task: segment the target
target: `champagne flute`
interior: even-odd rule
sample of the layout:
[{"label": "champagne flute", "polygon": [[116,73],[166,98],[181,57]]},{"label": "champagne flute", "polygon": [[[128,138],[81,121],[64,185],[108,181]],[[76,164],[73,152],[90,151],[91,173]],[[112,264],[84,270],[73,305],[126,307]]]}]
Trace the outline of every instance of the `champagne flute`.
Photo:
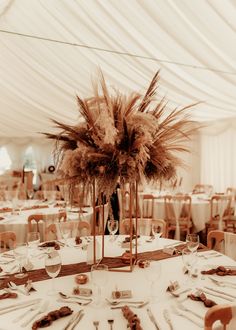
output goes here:
[{"label": "champagne flute", "polygon": [[149,296],[150,296],[152,302],[155,302],[157,296],[155,290],[155,283],[157,283],[161,276],[161,266],[160,262],[156,261],[151,261],[150,264],[150,266],[145,269],[145,275],[147,280],[150,285],[150,292]]},{"label": "champagne flute", "polygon": [[45,260],[45,269],[47,273],[51,278],[51,289],[48,293],[48,295],[55,295],[56,293],[54,281],[55,277],[59,274],[61,267],[61,259],[60,255],[57,251],[53,249],[53,250],[47,253]]},{"label": "champagne flute", "polygon": [[27,251],[28,251],[26,242],[21,244],[16,244],[15,248],[13,250],[14,255],[16,260],[17,260],[19,265],[20,271],[18,274],[14,275],[17,278],[23,278],[27,276],[27,273],[24,273],[23,270],[23,265],[26,260],[27,256]]},{"label": "champagne flute", "polygon": [[107,227],[109,232],[111,236],[111,239],[109,240],[114,241],[114,236],[118,230],[118,226],[119,226],[118,220],[108,220],[107,223]]},{"label": "champagne flute", "polygon": [[97,299],[96,301],[96,305],[99,306],[101,305],[102,295],[102,287],[106,285],[107,284],[108,270],[108,266],[104,264],[96,264],[91,267],[91,276],[93,284],[97,287],[98,293]]},{"label": "champagne flute", "polygon": [[192,269],[193,265],[197,262],[197,255],[196,250],[194,251],[189,250],[188,248],[184,248],[182,251],[182,259],[185,267],[188,272],[188,277],[187,284],[191,283]]},{"label": "champagne flute", "polygon": [[196,252],[199,246],[199,235],[197,234],[187,234],[186,237],[187,248],[192,252]]}]

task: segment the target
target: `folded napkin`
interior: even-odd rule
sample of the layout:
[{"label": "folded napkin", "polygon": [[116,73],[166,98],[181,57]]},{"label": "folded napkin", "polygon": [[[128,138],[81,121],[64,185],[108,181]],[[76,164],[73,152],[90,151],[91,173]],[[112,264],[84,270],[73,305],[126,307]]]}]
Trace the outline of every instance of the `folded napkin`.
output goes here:
[{"label": "folded napkin", "polygon": [[200,272],[205,275],[205,274],[207,275],[211,274],[209,275],[215,274],[221,276],[232,275],[236,275],[236,269],[233,269],[227,268],[223,266],[218,266],[217,268],[213,268],[208,270],[204,270]]},{"label": "folded napkin", "polygon": [[39,245],[40,248],[44,247],[42,248],[47,247],[54,247],[55,250],[59,250],[60,248],[60,247],[59,243],[58,243],[54,241],[47,241],[49,242],[45,242],[40,244]]},{"label": "folded napkin", "polygon": [[139,318],[138,318],[137,314],[133,313],[131,309],[127,306],[123,306],[125,307],[122,307],[122,311],[123,315],[128,321],[128,325],[131,330],[141,330],[144,328],[142,328],[140,323],[141,323]]},{"label": "folded napkin", "polygon": [[211,307],[217,304],[212,300],[207,298],[205,294],[202,291],[201,293],[193,294],[192,293],[187,296],[188,297],[193,300],[198,301],[202,301],[206,307]]},{"label": "folded napkin", "polygon": [[35,321],[32,326],[32,330],[37,330],[38,328],[42,328],[47,327],[51,325],[53,321],[58,319],[72,314],[74,312],[68,306],[64,306],[60,308],[60,309],[49,312],[49,313],[38,320]]},{"label": "folded napkin", "polygon": [[18,297],[17,293],[9,292],[7,292],[0,295],[0,300],[10,298],[17,298]]}]

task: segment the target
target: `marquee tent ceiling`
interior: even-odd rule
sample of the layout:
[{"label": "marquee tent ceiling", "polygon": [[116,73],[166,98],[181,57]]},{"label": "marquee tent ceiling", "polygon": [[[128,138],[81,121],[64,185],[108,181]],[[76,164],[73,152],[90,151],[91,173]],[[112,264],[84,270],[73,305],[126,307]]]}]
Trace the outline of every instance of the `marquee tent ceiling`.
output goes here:
[{"label": "marquee tent ceiling", "polygon": [[51,118],[70,123],[76,122],[78,115],[75,94],[88,98],[92,94],[91,79],[96,79],[98,68],[102,69],[109,86],[117,88],[126,93],[133,91],[144,92],[155,72],[161,68],[161,77],[158,97],[166,96],[171,106],[181,106],[198,101],[204,101],[191,110],[196,120],[203,121],[236,117],[236,0],[81,0],[0,0],[0,136],[5,137],[20,136],[38,136],[36,132],[51,131]]}]

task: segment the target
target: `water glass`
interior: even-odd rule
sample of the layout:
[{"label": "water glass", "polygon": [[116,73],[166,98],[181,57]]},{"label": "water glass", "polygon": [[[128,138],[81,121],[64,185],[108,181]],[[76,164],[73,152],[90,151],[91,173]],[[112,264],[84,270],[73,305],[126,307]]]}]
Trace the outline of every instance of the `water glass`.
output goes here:
[{"label": "water glass", "polygon": [[114,236],[118,230],[119,225],[118,220],[108,220],[107,223],[107,227],[109,232],[111,236],[111,240],[114,240]]},{"label": "water glass", "polygon": [[33,256],[34,253],[37,248],[39,243],[40,243],[40,233],[38,232],[28,232],[27,235],[27,242],[29,250],[29,255],[32,256]]},{"label": "water glass", "polygon": [[193,252],[197,251],[197,250],[199,246],[199,235],[197,234],[187,234],[186,237],[187,248],[191,251]]},{"label": "water glass", "polygon": [[23,270],[23,266],[26,261],[27,257],[28,250],[27,248],[27,244],[25,243],[21,243],[23,244],[17,244],[13,250],[14,255],[16,260],[17,260],[19,265],[20,271],[18,274],[14,275],[17,278],[23,278],[27,276],[27,273],[24,273]]},{"label": "water glass", "polygon": [[60,255],[57,251],[53,249],[53,250],[47,253],[45,260],[45,269],[47,273],[51,278],[51,289],[48,293],[48,295],[55,295],[56,293],[54,281],[55,277],[57,277],[60,271],[61,267],[61,259]]},{"label": "water glass", "polygon": [[150,266],[145,269],[145,275],[147,280],[150,285],[150,292],[149,296],[150,296],[152,302],[155,302],[156,300],[157,295],[156,292],[155,283],[157,283],[161,276],[161,266],[160,262],[156,261],[151,261],[150,264]]},{"label": "water glass", "polygon": [[108,266],[104,264],[96,264],[91,267],[91,277],[93,284],[97,287],[98,295],[95,303],[96,303],[97,306],[100,306],[102,301],[102,287],[106,285],[107,284],[108,274]]}]

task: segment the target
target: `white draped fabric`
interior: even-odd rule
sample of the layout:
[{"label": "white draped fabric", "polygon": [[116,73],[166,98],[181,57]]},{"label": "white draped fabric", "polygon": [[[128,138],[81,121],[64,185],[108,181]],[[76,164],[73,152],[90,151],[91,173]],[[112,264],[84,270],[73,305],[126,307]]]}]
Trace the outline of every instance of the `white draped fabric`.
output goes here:
[{"label": "white draped fabric", "polygon": [[[235,91],[236,79],[236,2],[228,0],[150,0],[146,1],[138,0],[75,0],[71,1],[63,0],[0,0],[0,87],[1,91],[0,106],[0,146],[7,145],[14,165],[19,166],[22,162],[20,152],[24,149],[22,144],[18,147],[13,147],[7,139],[17,143],[19,137],[28,139],[27,145],[31,144],[33,138],[37,138],[35,146],[44,139],[38,132],[53,132],[52,118],[73,125],[79,118],[76,101],[76,93],[83,97],[90,97],[92,92],[91,80],[96,79],[98,68],[102,69],[109,87],[117,88],[126,93],[133,91],[144,93],[155,72],[161,68],[161,78],[157,98],[167,97],[170,107],[178,107],[201,101],[190,112],[194,120],[201,121],[220,120],[217,124],[217,135],[211,132],[203,133],[201,148],[196,153],[200,155],[201,164],[195,161],[191,164],[193,176],[183,180],[184,184],[201,182],[213,184],[216,190],[222,191],[228,186],[236,186],[234,141],[235,135],[232,120],[236,115],[236,95]],[[35,150],[38,168],[45,168],[50,160],[51,146],[43,145]]]},{"label": "white draped fabric", "polygon": [[0,1],[0,61],[1,73],[0,86],[1,90],[0,109],[0,136],[37,136],[37,132],[51,130],[50,117],[73,124],[78,117],[75,97],[76,93],[83,97],[91,96],[91,78],[96,76],[97,67],[102,68],[109,85],[127,92],[132,90],[144,92],[155,72],[161,68],[161,81],[159,90],[159,97],[166,95],[170,105],[179,106],[201,101],[197,107],[191,111],[196,120],[209,120],[227,118],[235,116],[236,102],[235,90],[236,78],[236,37],[235,33],[236,23],[236,3],[229,0],[180,0],[150,0],[146,1],[134,0],[76,0],[72,1],[62,0],[23,0],[19,1],[4,0]]},{"label": "white draped fabric", "polygon": [[229,121],[224,121],[220,123],[215,123],[209,126],[202,131],[201,140],[200,158],[201,162],[200,169],[201,167],[201,182],[206,182],[213,185],[216,192],[220,192],[225,191],[227,187],[236,187],[236,174],[235,170],[236,166],[236,154],[235,150],[236,132],[236,120]]}]

